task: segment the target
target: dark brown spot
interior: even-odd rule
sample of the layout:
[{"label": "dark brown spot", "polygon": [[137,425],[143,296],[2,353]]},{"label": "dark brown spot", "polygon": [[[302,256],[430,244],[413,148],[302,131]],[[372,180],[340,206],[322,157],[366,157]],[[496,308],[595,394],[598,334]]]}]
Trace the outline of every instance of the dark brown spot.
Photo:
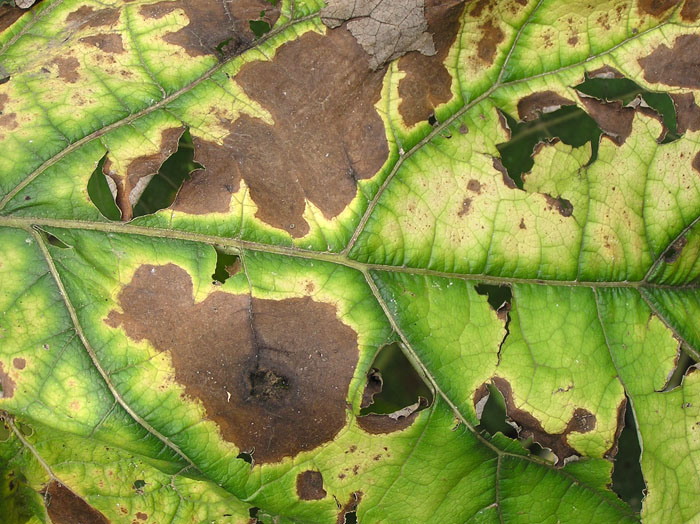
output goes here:
[{"label": "dark brown spot", "polygon": [[459,128],[459,133],[463,135],[468,133],[468,126],[467,128],[466,124],[462,123]]},{"label": "dark brown spot", "polygon": [[220,0],[199,0],[195,2],[187,0],[176,0],[141,6],[140,12],[146,18],[159,19],[176,10],[183,10],[189,21],[186,27],[163,36],[166,42],[182,47],[190,56],[194,57],[218,53],[216,48],[223,44],[220,50],[224,58],[239,54],[254,42],[256,36],[250,28],[249,21],[260,19],[261,11],[265,13],[262,19],[272,27],[279,17],[279,8],[264,0],[242,0],[235,2],[228,2]]},{"label": "dark brown spot", "polygon": [[700,88],[700,34],[688,34],[677,37],[672,48],[662,44],[646,57],[637,60],[644,71],[644,77],[648,82],[661,83],[666,85],[698,89]]},{"label": "dark brown spot", "polygon": [[132,193],[142,178],[156,174],[163,163],[176,150],[179,140],[185,129],[184,127],[166,129],[161,131],[161,139],[160,152],[135,158],[127,167],[126,177],[112,170],[112,164],[109,158],[104,162],[102,169],[103,173],[114,181],[117,189],[116,203],[121,211],[123,221],[127,221],[133,218],[133,207],[132,200],[134,200]]},{"label": "dark brown spot", "polygon": [[523,229],[527,229],[526,226],[525,221],[524,223],[524,218],[521,218],[520,225],[519,223],[519,228],[525,230]]},{"label": "dark brown spot", "polygon": [[148,516],[148,515],[142,512],[137,512],[135,515],[137,519],[142,520],[147,520]]},{"label": "dark brown spot", "polygon": [[373,105],[380,99],[383,70],[371,71],[366,54],[349,32],[340,28],[328,31],[326,36],[311,32],[281,46],[272,61],[257,61],[244,65],[235,80],[246,93],[270,112],[275,123],[271,126],[259,119],[244,115],[229,125],[230,133],[221,146],[195,138],[195,160],[205,166],[205,170],[195,172],[183,186],[173,208],[190,213],[204,213],[229,210],[231,194],[223,189],[227,184],[237,190],[243,177],[257,206],[256,217],[268,224],[286,231],[293,237],[303,237],[310,228],[303,216],[307,199],[316,205],[328,219],[338,216],[357,195],[357,180],[373,177],[387,160],[388,152],[384,124]]},{"label": "dark brown spot", "polygon": [[587,73],[587,78],[604,78],[609,79],[614,78],[619,79],[624,78],[624,75],[614,68],[606,65],[593,71]]},{"label": "dark brown spot", "polygon": [[175,380],[184,386],[187,395],[202,402],[209,418],[218,424],[222,437],[245,451],[252,451],[256,463],[275,462],[331,440],[345,424],[347,391],[358,359],[357,334],[338,319],[335,306],[306,297],[280,300],[268,300],[216,291],[200,302],[194,302],[192,280],[185,270],[173,264],[162,266],[142,265],[118,296],[122,312],[111,311],[105,322],[112,327],[121,327],[133,341],[148,340],[156,350],[169,352],[175,372]]},{"label": "dark brown spot", "polygon": [[548,194],[543,194],[550,208],[556,208],[560,215],[566,217],[572,216],[573,212],[573,206],[571,202],[563,197],[559,197],[555,198]]},{"label": "dark brown spot", "polygon": [[320,472],[311,470],[307,470],[297,475],[296,482],[296,489],[298,497],[302,500],[319,500],[326,497],[326,492],[323,487],[323,478]]},{"label": "dark brown spot", "polygon": [[403,430],[412,425],[420,410],[428,405],[427,399],[420,397],[418,402],[412,405],[390,414],[370,414],[357,417],[357,422],[359,427],[366,432],[372,434],[385,434]]},{"label": "dark brown spot", "polygon": [[52,61],[58,68],[58,76],[66,81],[70,83],[75,83],[80,77],[77,71],[80,64],[76,58],[72,57],[57,57]]},{"label": "dark brown spot", "polygon": [[683,249],[687,244],[687,239],[685,236],[681,236],[681,237],[671,244],[664,253],[663,256],[665,262],[670,264],[676,261],[680,256]]},{"label": "dark brown spot", "polygon": [[505,399],[507,416],[519,426],[519,435],[523,438],[531,438],[542,446],[551,450],[557,457],[557,466],[563,466],[566,458],[579,455],[568,443],[566,438],[571,432],[584,433],[592,431],[596,426],[597,421],[595,415],[583,408],[575,408],[571,418],[564,431],[558,434],[551,434],[546,432],[539,421],[530,413],[520,409],[515,406],[510,382],[500,377],[493,377],[493,384],[501,393]]},{"label": "dark brown spot", "polygon": [[552,91],[543,91],[534,93],[524,97],[518,101],[517,108],[520,120],[528,122],[538,119],[543,114],[555,111],[563,106],[575,105],[575,102],[559,95]]},{"label": "dark brown spot", "polygon": [[468,214],[470,209],[471,203],[472,202],[471,198],[467,198],[465,199],[464,199],[461,207],[457,214],[458,217],[462,217]]},{"label": "dark brown spot", "polygon": [[678,133],[682,134],[689,130],[694,131],[700,130],[700,108],[696,103],[692,93],[684,94],[670,94],[676,110],[677,120],[677,129]]},{"label": "dark brown spot", "polygon": [[467,185],[467,189],[480,195],[481,191],[481,184],[478,180],[474,179],[470,179]]},{"label": "dark brown spot", "polygon": [[363,496],[363,492],[359,491],[354,491],[356,492],[351,493],[350,497],[348,501],[341,509],[338,515],[337,519],[336,524],[345,524],[346,520],[346,515],[356,510]]},{"label": "dark brown spot", "polygon": [[363,392],[361,403],[361,408],[366,408],[373,404],[375,395],[381,393],[383,386],[383,381],[381,373],[373,367],[367,375],[367,383]]},{"label": "dark brown spot", "polygon": [[0,362],[0,386],[2,390],[1,394],[3,398],[8,398],[13,397],[15,389],[15,382],[4,370],[2,362]]},{"label": "dark brown spot", "polygon": [[81,38],[79,41],[96,47],[102,51],[108,53],[115,53],[117,54],[124,53],[123,41],[121,35],[116,33],[103,33]]},{"label": "dark brown spot", "polygon": [[66,19],[67,23],[74,24],[79,26],[94,27],[112,26],[118,22],[120,17],[120,10],[116,8],[108,8],[95,10],[90,6],[82,6],[76,10],[70,13]]},{"label": "dark brown spot", "polygon": [[13,361],[13,366],[17,369],[21,370],[25,368],[26,366],[26,360],[23,358],[14,358]]},{"label": "dark brown spot", "polygon": [[426,0],[425,5],[425,16],[428,26],[428,30],[433,36],[436,53],[430,57],[418,52],[412,52],[402,57],[398,63],[398,67],[407,74],[399,81],[398,91],[401,101],[399,105],[399,111],[405,124],[410,127],[419,122],[427,120],[437,106],[447,102],[452,98],[452,77],[443,63],[446,58],[459,30],[461,15],[465,4],[464,0]]},{"label": "dark brown spot", "polygon": [[51,521],[55,524],[109,524],[108,520],[101,512],[89,505],[86,501],[58,482],[53,479],[44,491],[46,498],[46,508]]},{"label": "dark brown spot", "polygon": [[510,176],[507,171],[500,158],[494,157],[492,161],[492,164],[495,169],[501,173],[503,181],[506,186],[511,189],[517,189],[517,186],[515,182]]},{"label": "dark brown spot", "polygon": [[638,0],[638,4],[641,11],[654,16],[659,16],[678,4],[681,0]]},{"label": "dark brown spot", "polygon": [[574,46],[578,44],[579,38],[578,40],[578,36],[571,36],[567,41],[567,42],[570,46]]},{"label": "dark brown spot", "polygon": [[693,161],[691,165],[694,169],[700,173],[700,152],[698,152],[695,156]]},{"label": "dark brown spot", "polygon": [[492,21],[488,20],[479,27],[483,35],[477,45],[477,56],[483,61],[487,63],[492,63],[496,54],[498,44],[503,41],[505,36],[502,30],[498,27],[494,26]]},{"label": "dark brown spot", "polygon": [[681,11],[681,17],[684,21],[693,22],[697,21],[700,16],[700,0],[686,0],[684,5]]}]

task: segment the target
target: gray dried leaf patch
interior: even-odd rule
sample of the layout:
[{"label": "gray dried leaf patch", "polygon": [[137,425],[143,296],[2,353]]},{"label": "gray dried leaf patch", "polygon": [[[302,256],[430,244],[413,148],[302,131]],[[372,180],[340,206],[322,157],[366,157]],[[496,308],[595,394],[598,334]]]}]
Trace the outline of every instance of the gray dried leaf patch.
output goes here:
[{"label": "gray dried leaf patch", "polygon": [[370,66],[375,70],[390,61],[400,57],[411,51],[417,51],[428,56],[433,56],[436,52],[432,36],[427,30],[427,22],[424,16],[424,0],[358,0],[354,2],[343,0],[327,0],[327,6],[321,12],[322,21],[328,27],[335,28],[347,21],[347,28],[370,57]]}]

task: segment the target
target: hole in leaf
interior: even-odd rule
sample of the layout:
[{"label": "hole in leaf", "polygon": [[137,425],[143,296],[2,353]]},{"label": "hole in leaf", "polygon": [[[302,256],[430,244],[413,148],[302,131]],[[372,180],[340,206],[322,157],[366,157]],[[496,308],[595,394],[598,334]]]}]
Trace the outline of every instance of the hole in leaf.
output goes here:
[{"label": "hole in leaf", "polygon": [[644,496],[645,484],[640,464],[641,452],[636,425],[632,409],[628,399],[628,408],[625,414],[625,424],[618,440],[618,452],[614,460],[614,467],[612,475],[612,490],[623,500],[630,505],[634,511],[641,512],[642,500]]},{"label": "hole in leaf", "polygon": [[105,153],[90,178],[87,185],[88,193],[90,199],[104,217],[110,220],[117,221],[121,220],[121,213],[115,202],[105,176],[102,170],[107,157],[107,153]]},{"label": "hole in leaf", "polygon": [[344,517],[344,523],[347,524],[357,524],[357,520],[356,511],[353,511],[346,513]]},{"label": "hole in leaf", "polygon": [[428,122],[431,126],[435,127],[438,123],[437,119],[434,113],[431,113],[428,118]]},{"label": "hole in leaf", "polygon": [[587,78],[584,82],[576,86],[575,89],[587,95],[606,101],[621,101],[623,105],[627,105],[640,95],[647,105],[658,112],[661,116],[668,132],[661,143],[665,144],[679,139],[681,135],[677,134],[677,117],[675,107],[671,98],[667,93],[656,93],[645,90],[628,78]]},{"label": "hole in leaf", "polygon": [[133,487],[134,491],[138,494],[143,495],[144,491],[143,488],[145,487],[146,483],[143,479],[139,479],[135,481],[134,480]]},{"label": "hole in leaf", "polygon": [[[245,452],[240,452],[237,456],[236,458],[239,459],[243,460],[249,464],[253,465],[253,459],[252,454]],[[251,507],[251,511],[255,509],[257,513],[258,508],[252,508]],[[250,515],[253,516],[255,515]]]},{"label": "hole in leaf", "polygon": [[475,286],[475,291],[479,294],[487,297],[488,302],[493,309],[498,312],[505,305],[510,304],[512,297],[512,291],[510,287],[506,285],[495,285],[482,283]]},{"label": "hole in leaf", "polygon": [[432,404],[432,395],[429,389],[401,350],[397,343],[393,343],[382,348],[376,358],[368,378],[369,386],[376,389],[377,373],[381,374],[381,384],[372,399],[373,401],[361,410],[360,415],[363,416],[371,413],[378,414],[388,414],[393,413],[415,403],[420,396],[430,401],[427,405]]},{"label": "hole in leaf", "polygon": [[189,130],[185,130],[179,140],[177,150],[163,163],[158,172],[149,182],[133,209],[133,216],[136,217],[154,213],[171,205],[184,181],[189,178],[190,173],[196,169],[203,167],[194,161],[194,146]]},{"label": "hole in leaf", "polygon": [[212,276],[215,283],[217,282],[223,284],[229,278],[237,273],[241,267],[241,263],[239,257],[235,255],[216,250],[217,256],[217,260],[215,270]]},{"label": "hole in leaf", "polygon": [[480,422],[476,429],[479,431],[484,430],[491,435],[493,435],[499,432],[510,438],[514,439],[518,438],[517,430],[510,424],[507,421],[505,401],[503,395],[494,385],[490,384],[487,386],[489,395],[482,412]]},{"label": "hole in leaf", "polygon": [[249,23],[251,31],[255,34],[256,38],[262,37],[265,33],[269,32],[271,28],[269,23],[263,20],[250,20]]},{"label": "hole in leaf", "polygon": [[546,142],[558,138],[565,144],[575,147],[580,147],[591,141],[592,153],[589,164],[596,159],[601,131],[594,119],[582,109],[576,106],[565,106],[550,113],[543,114],[537,119],[526,122],[518,122],[508,114],[501,112],[511,131],[511,140],[496,146],[500,154],[500,159],[508,174],[519,189],[523,189],[522,175],[531,170],[534,165],[533,152],[536,145],[541,142]]},{"label": "hole in leaf", "polygon": [[39,232],[45,241],[45,242],[54,247],[62,249],[66,249],[70,247],[58,238],[51,234],[43,230],[39,230]]},{"label": "hole in leaf", "polygon": [[697,363],[684,349],[679,352],[677,363],[666,384],[662,391],[667,392],[680,386],[684,378],[692,366],[696,365]]}]

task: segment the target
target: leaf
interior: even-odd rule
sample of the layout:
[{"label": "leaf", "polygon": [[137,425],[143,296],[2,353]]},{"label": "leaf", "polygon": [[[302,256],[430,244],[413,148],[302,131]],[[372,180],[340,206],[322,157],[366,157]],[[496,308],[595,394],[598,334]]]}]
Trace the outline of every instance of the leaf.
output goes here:
[{"label": "leaf", "polygon": [[[26,10],[0,6],[0,428],[0,508],[10,522],[346,522],[480,522],[692,522],[698,520],[696,475],[700,459],[700,385],[694,362],[700,358],[700,39],[697,1],[575,3],[565,0],[370,2],[353,4],[299,0],[92,2],[88,0],[44,0]],[[615,462],[626,418],[638,436],[645,494],[640,515],[610,488]],[[398,346],[405,363],[390,357]],[[419,398],[415,380],[428,387]]]}]

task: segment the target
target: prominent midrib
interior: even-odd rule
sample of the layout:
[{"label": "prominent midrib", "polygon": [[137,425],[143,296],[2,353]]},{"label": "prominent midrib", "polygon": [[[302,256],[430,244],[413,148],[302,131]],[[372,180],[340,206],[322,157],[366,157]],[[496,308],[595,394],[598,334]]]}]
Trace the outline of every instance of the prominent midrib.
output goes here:
[{"label": "prominent midrib", "polygon": [[[226,249],[232,253],[250,251],[274,254],[338,264],[364,272],[371,271],[383,271],[484,282],[500,285],[519,284],[530,284],[548,286],[606,288],[661,289],[678,290],[700,290],[700,281],[692,284],[675,285],[659,284],[645,280],[631,281],[593,281],[571,280],[550,280],[538,278],[525,278],[496,276],[485,274],[448,272],[416,267],[388,265],[361,262],[350,258],[344,254],[305,250],[296,247],[262,244],[239,239],[214,236],[178,230],[163,229],[140,226],[119,222],[95,222],[61,219],[4,217],[0,215],[0,226],[30,230],[37,227],[53,227],[65,229],[97,231],[107,233],[128,234],[166,239],[191,241]],[[648,273],[664,260],[661,255],[654,263]],[[699,216],[693,223],[700,222]]]}]

